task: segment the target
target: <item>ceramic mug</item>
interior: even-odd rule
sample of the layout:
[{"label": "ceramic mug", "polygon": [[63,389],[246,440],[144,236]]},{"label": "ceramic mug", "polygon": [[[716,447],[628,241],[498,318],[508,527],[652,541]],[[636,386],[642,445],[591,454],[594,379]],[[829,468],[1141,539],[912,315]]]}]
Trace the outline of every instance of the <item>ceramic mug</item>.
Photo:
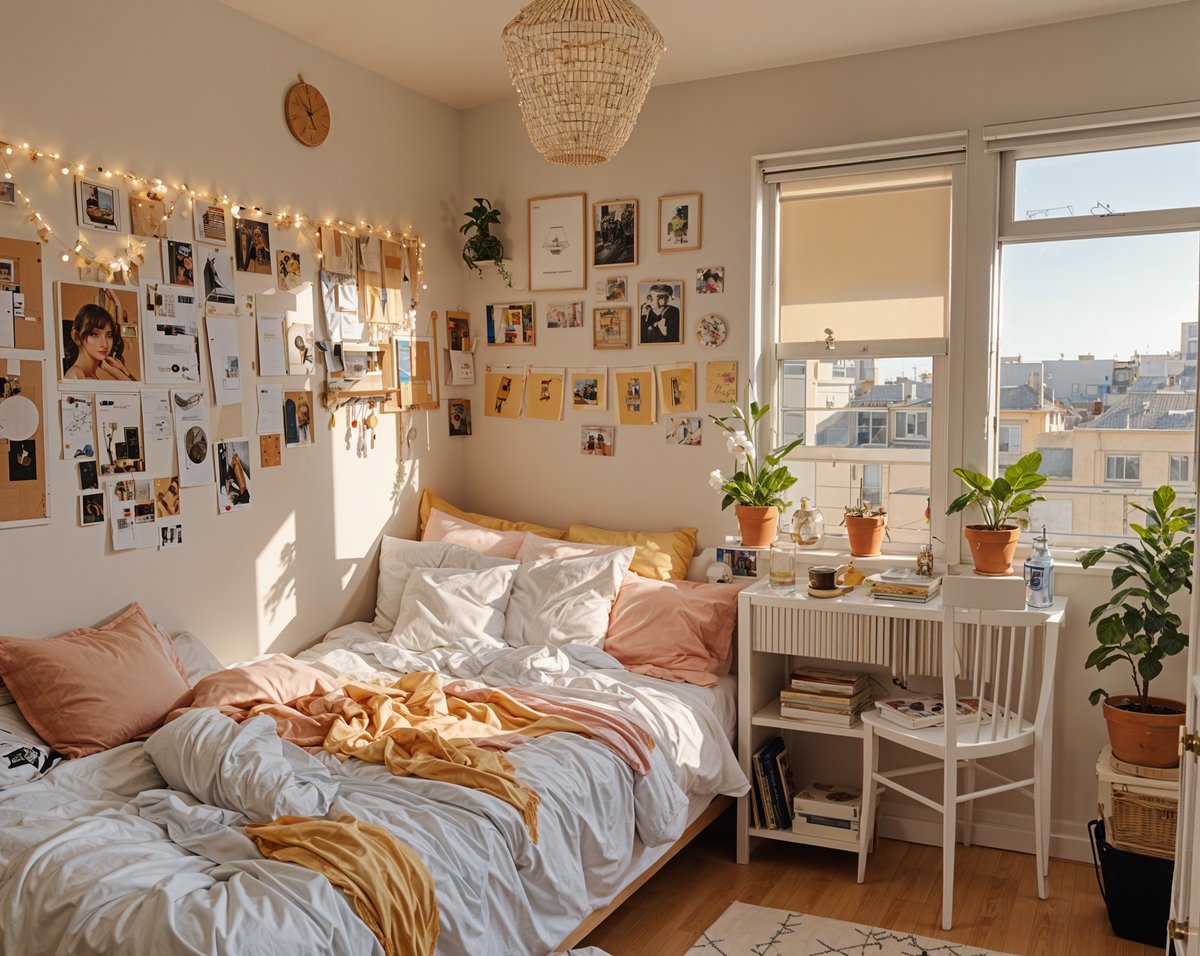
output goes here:
[{"label": "ceramic mug", "polygon": [[837,567],[827,566],[813,566],[808,569],[809,588],[820,591],[829,591],[834,590],[841,586],[841,579],[845,572],[850,569],[848,565],[841,565]]}]

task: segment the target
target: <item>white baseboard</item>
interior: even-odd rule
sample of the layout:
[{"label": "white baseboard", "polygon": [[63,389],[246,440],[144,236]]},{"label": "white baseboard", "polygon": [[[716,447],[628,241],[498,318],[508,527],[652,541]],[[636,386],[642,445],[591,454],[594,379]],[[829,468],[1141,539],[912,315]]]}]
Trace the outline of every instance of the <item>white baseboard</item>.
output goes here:
[{"label": "white baseboard", "polygon": [[[972,844],[1030,854],[1034,852],[1032,815],[990,810],[977,807],[974,812]],[[884,800],[881,806],[878,824],[879,835],[886,838],[936,846],[941,846],[941,825],[939,817],[924,814],[914,805]],[[1071,824],[1069,829],[1059,821],[1051,820],[1050,857],[1088,863],[1093,862],[1090,842],[1085,825]],[[958,828],[959,840],[963,837],[962,813],[960,809]]]}]

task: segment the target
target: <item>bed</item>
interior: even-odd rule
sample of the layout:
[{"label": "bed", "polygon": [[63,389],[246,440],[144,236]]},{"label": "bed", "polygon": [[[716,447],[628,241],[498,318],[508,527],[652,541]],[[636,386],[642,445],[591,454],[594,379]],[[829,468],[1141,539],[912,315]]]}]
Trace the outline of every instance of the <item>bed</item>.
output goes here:
[{"label": "bed", "polygon": [[[340,627],[296,658],[332,676],[384,681],[415,670],[433,671],[463,687],[527,688],[545,700],[574,701],[635,719],[655,741],[648,773],[638,775],[603,742],[567,733],[552,733],[521,744],[506,753],[521,780],[540,796],[536,843],[515,809],[487,794],[437,780],[393,776],[385,767],[315,751],[335,792],[327,813],[379,824],[414,851],[432,874],[437,900],[438,954],[543,954],[574,944],[630,891],[747,785],[733,753],[735,684],[727,675],[708,688],[630,672],[598,647],[565,643],[481,648],[468,637],[429,648],[401,648],[386,638],[377,619]],[[54,765],[33,779],[0,788],[0,953],[147,954],[383,953],[380,942],[326,877],[291,863],[262,858],[245,837],[243,807],[224,805],[203,788],[167,787],[163,754],[174,760],[208,760],[208,741],[180,721],[169,723],[152,737]],[[0,696],[0,741],[42,743],[15,705]],[[193,680],[210,670],[186,635],[175,642]]]}]

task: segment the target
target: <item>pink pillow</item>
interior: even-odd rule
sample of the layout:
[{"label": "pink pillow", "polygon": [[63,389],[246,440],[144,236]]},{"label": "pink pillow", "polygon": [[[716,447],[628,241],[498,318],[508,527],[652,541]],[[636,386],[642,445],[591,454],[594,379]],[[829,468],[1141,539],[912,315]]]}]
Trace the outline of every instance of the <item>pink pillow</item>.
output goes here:
[{"label": "pink pillow", "polygon": [[597,556],[627,550],[629,545],[600,545],[567,541],[540,536],[529,531],[516,556],[517,560],[522,564],[543,559],[559,559]]},{"label": "pink pillow", "polygon": [[432,509],[421,540],[426,541],[443,541],[464,546],[486,555],[514,559],[526,539],[526,532],[496,530]]},{"label": "pink pillow", "polygon": [[675,580],[668,581],[646,578],[630,573],[626,577],[612,609],[604,650],[614,656],[630,671],[673,681],[712,687],[729,670],[738,596],[741,588],[734,584],[714,584]]},{"label": "pink pillow", "polygon": [[165,714],[189,691],[180,664],[168,655],[155,629],[136,602],[110,623],[99,628],[80,628],[53,638],[35,640],[0,636],[0,671],[21,712],[40,737],[60,753],[73,758],[101,752],[146,734],[159,726]]}]

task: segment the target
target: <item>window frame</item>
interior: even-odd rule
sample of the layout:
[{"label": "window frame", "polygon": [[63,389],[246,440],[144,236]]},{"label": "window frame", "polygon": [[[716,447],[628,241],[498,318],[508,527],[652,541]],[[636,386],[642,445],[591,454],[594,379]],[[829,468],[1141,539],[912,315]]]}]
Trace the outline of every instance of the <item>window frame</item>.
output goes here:
[{"label": "window frame", "polygon": [[[902,442],[930,442],[930,411],[921,409],[900,409],[895,412],[896,426],[893,441]],[[908,434],[907,420],[911,415],[916,425],[912,434]],[[921,434],[921,427],[923,423],[924,435]]]},{"label": "window frame", "polygon": [[[1105,466],[1104,483],[1122,484],[1141,481],[1141,453],[1105,452]],[[1125,474],[1121,477],[1114,477],[1109,474],[1112,470],[1111,465],[1118,460],[1123,461],[1125,465],[1120,469]],[[1129,465],[1130,460],[1136,462],[1137,475],[1128,477]]]},{"label": "window frame", "polygon": [[1017,434],[1017,447],[1015,452],[1019,457],[1023,438],[1022,424],[1018,423],[1006,423],[1002,421],[998,424],[996,429],[997,435],[996,439],[997,443],[997,454],[1005,453],[1010,454],[1014,453],[1011,447],[1007,449],[1001,449],[1002,433],[1015,430]]},{"label": "window frame", "polygon": [[[1169,453],[1168,483],[1174,485],[1194,485],[1194,470],[1192,466],[1193,458],[1191,454],[1183,454]],[[1183,478],[1176,477],[1177,463],[1182,463],[1184,474]]]}]

